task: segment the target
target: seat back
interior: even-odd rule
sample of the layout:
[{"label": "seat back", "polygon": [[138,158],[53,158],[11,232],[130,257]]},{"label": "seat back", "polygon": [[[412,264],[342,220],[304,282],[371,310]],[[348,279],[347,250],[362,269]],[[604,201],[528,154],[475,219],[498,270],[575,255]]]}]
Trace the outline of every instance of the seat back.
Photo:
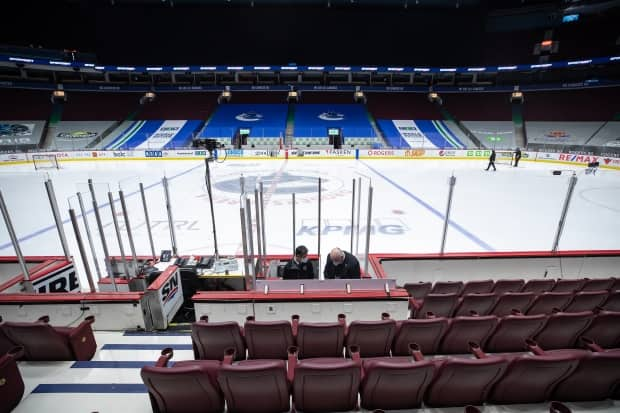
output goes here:
[{"label": "seat back", "polygon": [[331,357],[343,357],[343,352],[345,336],[345,328],[343,324],[337,323],[309,323],[301,322],[298,327],[297,338],[298,358]]},{"label": "seat back", "polygon": [[353,345],[358,345],[361,357],[374,357],[389,356],[392,343],[396,330],[396,321],[391,319],[376,321],[354,321],[350,323],[346,339],[347,348]]},{"label": "seat back", "polygon": [[435,282],[431,291],[432,294],[455,294],[460,295],[462,290],[464,286],[462,281],[439,281]]},{"label": "seat back", "polygon": [[572,355],[552,354],[536,356],[525,355],[512,360],[503,378],[496,384],[491,393],[488,401],[495,404],[530,403],[539,403],[549,399],[553,391],[558,384],[572,373],[579,363],[579,358]]},{"label": "seat back", "polygon": [[599,291],[582,291],[575,293],[572,300],[564,310],[566,312],[570,312],[593,311],[598,307],[603,305],[607,298],[609,293],[605,290]]},{"label": "seat back", "polygon": [[616,348],[620,347],[620,312],[602,311],[596,314],[588,328],[581,335],[590,339],[603,348]]},{"label": "seat back", "polygon": [[288,348],[294,344],[291,325],[289,321],[258,322],[253,320],[245,322],[244,329],[244,333],[247,346],[249,359],[279,359],[286,360],[288,356]]},{"label": "seat back", "polygon": [[445,334],[440,346],[440,354],[464,354],[469,352],[469,343],[474,342],[484,349],[486,342],[497,326],[499,319],[495,316],[478,316],[476,317],[457,317],[451,320],[448,330]]},{"label": "seat back", "polygon": [[509,362],[502,357],[487,357],[482,359],[472,359],[450,358],[441,363],[437,372],[425,395],[425,404],[429,406],[461,406],[469,404],[480,405],[486,400],[488,393],[493,386],[503,375]]},{"label": "seat back", "polygon": [[459,305],[455,313],[455,316],[466,316],[470,315],[472,311],[480,315],[488,315],[497,300],[497,296],[493,293],[473,293],[464,295],[461,297]]},{"label": "seat back", "polygon": [[358,394],[361,378],[361,369],[359,364],[351,360],[331,358],[321,358],[303,360],[299,361],[295,369],[293,388],[293,398],[296,410],[310,413],[317,412],[351,411],[357,407]]},{"label": "seat back", "polygon": [[520,315],[512,315],[506,316],[500,319],[498,326],[487,342],[486,346],[482,347],[486,351],[494,353],[505,352],[517,352],[526,351],[527,347],[525,341],[527,339],[533,339],[544,327],[547,321],[547,315],[539,315],[528,316]]},{"label": "seat back", "polygon": [[602,308],[608,311],[620,312],[620,291],[611,291],[606,301],[602,306]]},{"label": "seat back", "polygon": [[191,332],[192,342],[195,354],[195,359],[208,360],[223,360],[225,351],[229,348],[235,349],[235,360],[241,360],[245,359],[246,353],[245,343],[241,333],[241,329],[237,322],[225,322],[209,323],[205,321],[193,322],[191,328]]},{"label": "seat back", "polygon": [[220,362],[211,360],[199,360],[201,361],[181,362],[170,368],[162,367],[144,366],[141,370],[141,377],[148,390],[154,412],[161,413],[179,413],[222,412],[224,407],[224,400],[220,392],[216,379],[217,373],[220,367]]},{"label": "seat back", "polygon": [[71,350],[68,339],[64,336],[56,331],[53,327],[44,322],[38,321],[39,322],[27,323],[5,322],[3,326],[4,331],[10,340],[15,343],[24,348],[24,360],[33,361],[52,361],[73,360],[74,356]]},{"label": "seat back", "polygon": [[523,288],[522,292],[532,292],[536,294],[539,294],[544,292],[548,292],[552,291],[555,284],[555,279],[531,279],[526,282]]},{"label": "seat back", "polygon": [[501,294],[509,292],[520,292],[522,289],[525,283],[523,279],[501,279],[496,281],[492,291],[497,294]]},{"label": "seat back", "polygon": [[489,279],[487,280],[474,280],[466,282],[461,292],[461,296],[462,295],[477,293],[479,294],[484,293],[490,293],[493,288],[495,284],[493,280]]},{"label": "seat back", "polygon": [[552,291],[555,292],[573,292],[581,290],[586,281],[585,279],[558,279]]},{"label": "seat back", "polygon": [[426,315],[429,311],[439,317],[452,317],[458,303],[459,296],[456,294],[428,294],[425,298],[421,308],[416,311],[416,318],[426,318]]},{"label": "seat back", "polygon": [[615,282],[615,278],[599,278],[595,279],[586,279],[580,291],[593,291],[610,290],[613,286]]},{"label": "seat back", "polygon": [[1,324],[0,327],[0,356],[1,356],[9,352],[12,348],[17,346],[5,333],[3,328]]},{"label": "seat back", "polygon": [[555,389],[553,393],[553,399],[565,401],[578,401],[603,400],[612,396],[614,390],[620,383],[620,352],[603,352],[595,353],[584,350],[560,350],[556,353],[563,353],[574,354],[581,357],[579,364],[573,373],[559,384]]},{"label": "seat back", "polygon": [[217,379],[226,399],[228,413],[267,413],[288,412],[290,408],[290,401],[289,386],[287,379],[286,363],[282,360],[246,360],[233,365],[223,365]]},{"label": "seat back", "polygon": [[512,314],[513,310],[517,310],[524,313],[534,300],[536,297],[534,293],[530,292],[506,292],[499,296],[494,307],[492,308],[490,313],[499,317],[506,316]]},{"label": "seat back", "polygon": [[573,296],[573,292],[552,292],[539,294],[532,304],[527,310],[527,315],[542,314],[551,314],[555,309],[564,310],[571,300]]},{"label": "seat back", "polygon": [[593,312],[570,313],[558,313],[550,315],[544,329],[535,336],[536,341],[544,350],[559,349],[567,349],[574,348],[578,339],[589,326],[594,316]]},{"label": "seat back", "polygon": [[404,284],[403,288],[407,291],[410,296],[416,299],[420,300],[424,298],[430,291],[433,285],[429,282],[420,282],[418,283],[408,283]]},{"label": "seat back", "polygon": [[381,409],[412,409],[420,406],[423,396],[435,373],[435,363],[429,360],[417,362],[413,362],[405,358],[391,358],[363,361],[363,367],[365,375],[361,385],[361,404],[363,408],[368,410]]},{"label": "seat back", "polygon": [[402,321],[397,323],[397,329],[392,348],[392,356],[409,356],[409,343],[416,343],[424,354],[437,354],[440,342],[448,328],[449,324],[449,319],[442,317],[427,319],[411,319]]},{"label": "seat back", "polygon": [[0,413],[10,413],[20,402],[24,392],[24,383],[16,362],[23,354],[23,349],[20,347],[13,347],[0,356]]}]

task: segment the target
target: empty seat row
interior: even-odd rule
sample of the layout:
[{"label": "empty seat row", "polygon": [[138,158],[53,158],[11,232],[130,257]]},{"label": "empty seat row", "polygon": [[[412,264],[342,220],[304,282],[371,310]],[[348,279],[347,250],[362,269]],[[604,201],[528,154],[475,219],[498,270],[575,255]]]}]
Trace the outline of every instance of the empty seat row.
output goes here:
[{"label": "empty seat row", "polygon": [[548,349],[573,348],[579,345],[579,338],[584,336],[596,341],[604,348],[620,347],[620,312],[601,311],[597,312],[555,313],[551,315],[525,315],[518,313],[503,317],[489,316],[465,316],[453,318],[438,317],[397,321],[384,314],[381,321],[354,321],[347,327],[343,316],[337,323],[301,323],[298,316],[293,316],[293,321],[258,322],[250,318],[242,328],[235,322],[209,323],[207,318],[192,324],[192,342],[196,359],[209,359],[222,360],[225,349],[234,348],[237,360],[242,360],[247,359],[286,359],[289,346],[297,346],[299,359],[322,357],[343,357],[343,350],[351,346],[357,346],[362,357],[407,356],[409,343],[417,343],[426,354],[451,354],[468,353],[469,342],[477,342],[484,350],[495,353],[524,351],[526,339],[535,339]]},{"label": "empty seat row", "polygon": [[403,286],[413,298],[422,299],[428,294],[452,294],[463,295],[473,293],[494,293],[499,294],[507,292],[528,292],[539,293],[552,291],[557,292],[592,291],[609,290],[614,291],[620,289],[620,278],[611,277],[609,278],[595,278],[591,279],[587,278],[573,279],[533,279],[526,281],[522,279],[502,279],[495,281],[490,279],[469,281],[465,283],[461,281],[438,281],[433,284],[429,282],[407,283]]},{"label": "empty seat row", "polygon": [[43,316],[35,322],[5,322],[0,325],[0,355],[5,354],[13,347],[20,346],[23,350],[22,360],[31,361],[58,361],[81,360],[90,360],[96,352],[97,345],[91,326],[95,320],[94,316],[86,317],[77,327],[54,327],[49,324],[49,316]]},{"label": "empty seat row", "polygon": [[141,376],[148,390],[154,412],[163,413],[223,412],[225,403],[229,413],[258,412],[272,413],[294,411],[309,412],[329,412],[358,410],[358,399],[362,408],[370,410],[412,409],[423,405],[433,407],[493,404],[538,403],[550,400],[573,401],[620,399],[620,351],[572,350],[544,351],[534,342],[530,342],[531,354],[495,356],[485,354],[473,342],[471,348],[476,358],[451,358],[425,359],[416,344],[410,344],[411,355],[407,357],[387,357],[362,360],[352,346],[353,359],[331,358],[317,358],[298,360],[292,347],[287,363],[283,360],[249,360],[232,363],[232,352],[221,360],[197,360],[176,362],[171,368],[166,366],[172,355],[172,349],[165,349],[155,365],[142,367]]},{"label": "empty seat row", "polygon": [[562,292],[545,292],[541,293],[527,292],[483,293],[473,293],[460,296],[454,293],[446,294],[428,294],[422,299],[410,298],[411,316],[417,318],[425,318],[429,312],[439,316],[449,317],[464,315],[469,315],[472,311],[480,315],[488,315],[505,316],[516,310],[528,315],[543,314],[549,314],[558,309],[565,312],[571,312],[592,311],[599,307],[611,311],[620,311],[620,291],[609,292],[605,290],[598,291]]}]

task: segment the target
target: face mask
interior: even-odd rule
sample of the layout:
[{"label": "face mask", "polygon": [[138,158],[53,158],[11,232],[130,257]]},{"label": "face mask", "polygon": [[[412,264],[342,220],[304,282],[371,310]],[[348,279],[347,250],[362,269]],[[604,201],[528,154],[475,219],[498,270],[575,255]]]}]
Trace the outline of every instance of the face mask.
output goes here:
[{"label": "face mask", "polygon": [[306,258],[308,257],[301,259],[301,263],[306,263],[308,262],[308,258]]}]

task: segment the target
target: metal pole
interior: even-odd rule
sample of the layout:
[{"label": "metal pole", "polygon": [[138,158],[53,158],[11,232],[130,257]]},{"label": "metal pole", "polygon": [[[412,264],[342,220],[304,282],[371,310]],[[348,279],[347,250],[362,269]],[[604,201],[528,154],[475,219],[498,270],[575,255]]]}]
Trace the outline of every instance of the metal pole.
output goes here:
[{"label": "metal pole", "polygon": [[138,265],[135,247],[132,234],[129,218],[124,195],[123,191],[119,189],[119,196],[125,224],[130,248],[132,256],[132,261],[133,265],[134,277],[137,273],[138,269]]},{"label": "metal pole", "polygon": [[262,255],[266,257],[266,238],[265,236],[266,232],[266,228],[264,210],[264,198],[263,194],[264,194],[263,182],[261,181],[259,185],[260,189],[259,193],[260,197],[260,207],[261,219],[262,241],[263,252]]},{"label": "metal pole", "polygon": [[255,187],[254,194],[256,217],[257,244],[258,252],[257,250],[258,262],[258,269],[262,269],[261,265],[262,261],[262,249],[261,228],[260,211],[259,200],[259,196],[258,189],[259,188]]},{"label": "metal pole", "polygon": [[88,263],[88,259],[83,243],[80,233],[77,219],[75,213],[74,209],[69,209],[69,213],[79,250],[90,289],[90,292],[96,292],[96,290],[89,264]]},{"label": "metal pole", "polygon": [[244,174],[241,174],[240,179],[240,192],[241,194],[245,194],[245,179],[243,175]]},{"label": "metal pole", "polygon": [[371,230],[372,209],[373,195],[373,187],[369,185],[368,200],[367,222],[366,235],[365,255],[364,272],[366,274],[368,274],[369,254],[369,249]]},{"label": "metal pole", "polygon": [[19,243],[18,239],[14,230],[11,219],[2,194],[2,192],[0,189],[0,207],[3,217],[6,226],[20,266],[24,278],[24,282],[23,284],[26,292],[34,292],[32,284],[30,280],[30,276],[27,268],[25,262]]},{"label": "metal pole", "polygon": [[[358,193],[357,206],[357,210],[356,231],[355,254],[356,256],[359,252],[359,233],[360,225],[361,203],[361,177],[358,177],[358,189],[357,193]],[[353,253],[353,251],[350,252]]]},{"label": "metal pole", "polygon": [[250,273],[249,268],[248,255],[247,238],[247,234],[245,210],[243,204],[243,200],[240,200],[240,211],[242,244],[243,252],[244,264],[244,268],[245,276],[248,276]]},{"label": "metal pole", "polygon": [[321,259],[321,199],[322,181],[320,177],[318,179],[318,232],[317,230],[318,236],[318,240],[317,253],[319,257],[319,271],[320,273]]},{"label": "metal pole", "polygon": [[124,248],[121,236],[115,209],[113,196],[112,192],[108,192],[108,196],[112,217],[115,230],[117,237],[117,241],[118,241],[121,258],[126,276],[129,276],[130,271],[127,262],[124,250]]},{"label": "metal pole", "polygon": [[249,258],[251,274],[253,275],[255,274],[254,267],[254,262],[253,229],[252,222],[251,203],[250,198],[246,196],[246,204],[245,209],[247,222],[246,226],[248,235],[248,246]]},{"label": "metal pole", "polygon": [[155,250],[152,233],[150,225],[150,221],[148,212],[143,183],[139,183],[144,212],[147,231],[153,260],[156,256]]},{"label": "metal pole", "polygon": [[167,177],[162,178],[162,182],[164,189],[165,199],[168,218],[170,237],[171,237],[172,251],[174,256],[177,256],[177,252],[176,235],[175,231],[171,205],[170,200]]},{"label": "metal pole", "polygon": [[293,254],[295,253],[296,247],[296,202],[295,197],[296,197],[295,193],[292,193],[292,215],[293,219],[292,222],[293,234],[292,232],[293,240]]},{"label": "metal pole", "polygon": [[116,284],[113,270],[111,265],[111,261],[103,227],[98,205],[96,199],[93,182],[89,178],[88,183],[91,196],[99,234],[100,234],[101,241],[105,259],[106,270],[108,275],[111,279],[114,292],[118,291]]},{"label": "metal pole", "polygon": [[449,180],[449,191],[447,204],[444,222],[444,224],[440,254],[443,255],[444,253],[448,227],[451,208],[451,204],[452,200],[454,187],[456,182],[456,177],[452,175]]},{"label": "metal pole", "polygon": [[216,223],[215,219],[213,202],[212,193],[211,181],[209,163],[209,159],[205,157],[206,171],[206,184],[209,197],[210,209],[212,221],[213,231],[214,245],[215,259],[218,260],[219,258],[219,254],[217,241],[216,228]]},{"label": "metal pole", "polygon": [[64,254],[67,260],[70,260],[71,256],[69,250],[66,238],[64,231],[63,224],[60,215],[54,190],[51,178],[44,182],[46,188],[49,200],[56,225],[60,240]]},{"label": "metal pole", "polygon": [[350,249],[351,253],[353,252],[354,240],[354,234],[353,227],[354,229],[355,205],[356,192],[355,189],[355,180],[353,177],[352,188],[352,200],[351,219],[351,223],[350,230],[351,234]]},{"label": "metal pole", "polygon": [[564,227],[568,210],[569,208],[573,193],[575,187],[578,179],[574,172],[570,179],[568,188],[562,211],[552,249],[552,252],[557,252],[560,240]]},{"label": "metal pole", "polygon": [[80,192],[78,192],[77,195],[78,200],[80,209],[82,216],[89,246],[92,254],[95,268],[99,282],[101,279],[101,272],[95,251],[94,244],[89,226],[87,217],[82,197]]}]

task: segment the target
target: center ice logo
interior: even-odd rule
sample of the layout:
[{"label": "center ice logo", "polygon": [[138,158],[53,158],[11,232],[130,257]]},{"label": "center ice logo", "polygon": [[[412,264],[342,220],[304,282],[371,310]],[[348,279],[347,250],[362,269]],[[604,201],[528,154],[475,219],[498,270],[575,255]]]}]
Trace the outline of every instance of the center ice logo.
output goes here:
[{"label": "center ice logo", "polygon": [[[317,193],[318,187],[318,181],[317,177],[307,176],[284,172],[281,174],[272,173],[260,177],[266,191],[274,185],[276,194],[306,194]],[[240,182],[238,177],[237,177],[216,182],[214,185],[218,190],[235,194],[239,194],[240,190]],[[343,183],[322,177],[322,192],[339,189]],[[257,176],[245,176],[245,188],[254,189],[258,178]]]},{"label": "center ice logo", "polygon": [[344,119],[345,118],[344,114],[338,113],[334,111],[327,111],[329,112],[324,112],[319,115],[318,118],[322,120],[329,121],[339,121]]},{"label": "center ice logo", "polygon": [[249,112],[245,112],[238,115],[234,118],[240,121],[247,122],[252,122],[259,121],[263,119],[263,115],[262,114],[251,111]]}]

